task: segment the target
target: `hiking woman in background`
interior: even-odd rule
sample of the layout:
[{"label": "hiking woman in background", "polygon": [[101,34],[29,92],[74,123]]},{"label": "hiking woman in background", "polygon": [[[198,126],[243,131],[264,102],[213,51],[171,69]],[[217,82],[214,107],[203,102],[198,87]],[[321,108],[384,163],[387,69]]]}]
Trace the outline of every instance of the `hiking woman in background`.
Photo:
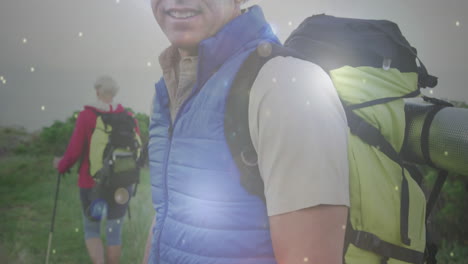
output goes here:
[{"label": "hiking woman in background", "polygon": [[[115,104],[113,100],[119,89],[117,84],[111,77],[103,76],[97,79],[94,85],[96,92],[97,99],[94,103],[84,106],[84,110],[79,113],[73,133],[65,153],[61,158],[56,157],[53,162],[54,166],[60,173],[64,173],[70,169],[78,160],[82,160],[79,169],[78,185],[80,189],[80,197],[83,213],[85,242],[89,255],[94,263],[104,263],[104,250],[102,242],[100,238],[100,220],[93,220],[87,215],[87,211],[93,201],[92,190],[96,183],[90,173],[90,156],[91,138],[96,127],[98,115],[109,113],[121,113],[126,111],[121,104]],[[123,204],[119,204],[114,202],[110,202],[107,209],[106,234],[107,247],[106,254],[107,263],[118,263],[121,253],[121,232],[123,220],[128,206],[128,201]],[[139,135],[139,130],[135,120],[135,132]]]}]

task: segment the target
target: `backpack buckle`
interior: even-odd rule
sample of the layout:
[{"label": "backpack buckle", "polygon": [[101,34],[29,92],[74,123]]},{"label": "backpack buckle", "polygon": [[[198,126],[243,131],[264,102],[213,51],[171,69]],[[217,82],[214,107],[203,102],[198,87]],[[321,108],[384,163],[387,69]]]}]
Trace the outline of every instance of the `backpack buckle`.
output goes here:
[{"label": "backpack buckle", "polygon": [[253,150],[249,148],[249,149],[242,151],[241,150],[240,156],[242,161],[245,165],[250,167],[254,167],[258,165],[258,158],[257,153]]}]

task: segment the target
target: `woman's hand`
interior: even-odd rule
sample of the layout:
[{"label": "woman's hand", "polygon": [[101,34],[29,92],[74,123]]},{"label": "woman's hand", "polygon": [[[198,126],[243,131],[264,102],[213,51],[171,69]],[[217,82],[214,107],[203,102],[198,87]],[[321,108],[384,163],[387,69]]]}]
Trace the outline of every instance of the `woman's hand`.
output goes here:
[{"label": "woman's hand", "polygon": [[53,162],[53,166],[55,169],[59,169],[58,168],[59,163],[62,158],[63,157],[54,157]]}]

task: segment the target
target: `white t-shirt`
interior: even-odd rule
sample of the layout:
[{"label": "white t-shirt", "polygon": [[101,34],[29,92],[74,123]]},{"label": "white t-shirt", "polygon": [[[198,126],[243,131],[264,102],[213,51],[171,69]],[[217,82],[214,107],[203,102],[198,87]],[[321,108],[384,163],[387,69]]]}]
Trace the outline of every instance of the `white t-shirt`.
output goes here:
[{"label": "white t-shirt", "polygon": [[249,123],[251,138],[258,155],[258,163],[261,176],[264,182],[268,216],[286,213],[322,204],[333,205],[344,205],[349,206],[349,190],[347,148],[347,138],[348,130],[345,114],[336,91],[329,76],[316,64],[290,57],[277,57],[267,62],[260,71],[252,87],[249,105]]}]

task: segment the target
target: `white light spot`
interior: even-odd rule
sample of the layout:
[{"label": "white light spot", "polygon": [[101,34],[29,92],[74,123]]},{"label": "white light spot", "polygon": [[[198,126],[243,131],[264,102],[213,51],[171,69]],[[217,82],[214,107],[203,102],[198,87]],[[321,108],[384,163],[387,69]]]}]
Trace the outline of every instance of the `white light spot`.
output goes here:
[{"label": "white light spot", "polygon": [[272,51],[272,47],[271,43],[264,41],[262,41],[257,47],[257,53],[262,57],[266,57],[270,56]]},{"label": "white light spot", "polygon": [[455,254],[452,252],[450,252],[450,256],[453,257],[454,257]]},{"label": "white light spot", "polygon": [[345,230],[346,229],[346,225],[342,225],[342,229]]},{"label": "white light spot", "polygon": [[147,66],[150,67],[152,66],[152,63],[151,62],[147,62]]},{"label": "white light spot", "polygon": [[273,78],[272,80],[275,84],[277,82],[276,78]]},{"label": "white light spot", "polygon": [[116,3],[119,4],[120,2],[120,0],[116,0]]},{"label": "white light spot", "polygon": [[448,151],[445,151],[444,154],[446,156],[450,155],[449,154]]},{"label": "white light spot", "polygon": [[45,110],[45,106],[41,106],[41,110],[44,111]]},{"label": "white light spot", "polygon": [[292,22],[290,20],[288,23],[288,26],[292,26]]},{"label": "white light spot", "polygon": [[2,81],[3,84],[6,84],[6,80],[4,78]]},{"label": "white light spot", "polygon": [[304,257],[304,262],[308,262],[309,261],[308,257]]},{"label": "white light spot", "polygon": [[118,223],[116,224],[120,224],[120,220],[115,221]]},{"label": "white light spot", "polygon": [[399,187],[397,186],[395,186],[395,191],[398,191],[399,189]]},{"label": "white light spot", "polygon": [[52,251],[52,254],[56,254],[56,250],[54,248]]},{"label": "white light spot", "polygon": [[109,228],[109,232],[112,232],[112,228]]},{"label": "white light spot", "polygon": [[78,35],[79,37],[83,37],[83,32],[79,32]]},{"label": "white light spot", "polygon": [[432,94],[433,94],[433,90],[430,90],[429,93]]},{"label": "white light spot", "polygon": [[458,27],[462,24],[458,21],[456,21],[455,25]]},{"label": "white light spot", "polygon": [[27,42],[27,38],[23,38],[22,41],[25,45]]},{"label": "white light spot", "polygon": [[0,80],[4,80],[4,76],[0,76]]},{"label": "white light spot", "polygon": [[294,76],[292,79],[292,82],[296,82],[296,78]]},{"label": "white light spot", "polygon": [[35,72],[35,68],[33,67],[31,67],[30,70],[31,72]]},{"label": "white light spot", "polygon": [[388,71],[389,70],[391,66],[392,60],[388,58],[384,58],[382,65],[382,68],[386,71]]},{"label": "white light spot", "polygon": [[79,228],[75,228],[75,232],[79,232]]},{"label": "white light spot", "polygon": [[278,32],[277,26],[275,24],[271,24],[270,22],[270,26],[272,30],[272,31],[276,36]]}]

